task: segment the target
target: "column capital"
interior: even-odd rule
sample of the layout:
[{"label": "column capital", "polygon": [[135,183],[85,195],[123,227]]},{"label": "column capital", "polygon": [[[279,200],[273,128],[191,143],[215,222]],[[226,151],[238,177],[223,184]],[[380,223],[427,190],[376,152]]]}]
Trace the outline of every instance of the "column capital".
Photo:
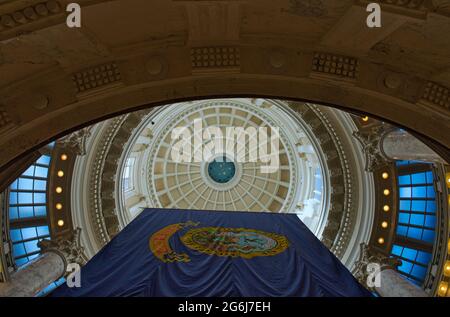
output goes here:
[{"label": "column capital", "polygon": [[92,126],[90,126],[74,132],[59,139],[58,142],[60,146],[69,150],[73,152],[74,154],[82,156],[86,154],[86,139],[91,136]]},{"label": "column capital", "polygon": [[87,262],[87,258],[84,252],[84,247],[82,247],[80,242],[81,234],[81,228],[76,228],[69,239],[65,239],[61,238],[52,240],[43,240],[38,243],[38,245],[41,249],[42,253],[51,252],[58,253],[56,254],[60,255],[65,263],[65,268],[70,263],[76,263],[82,266]]},{"label": "column capital", "polygon": [[360,243],[360,255],[359,259],[355,263],[353,273],[356,279],[364,286],[369,289],[374,289],[367,284],[369,275],[375,273],[368,269],[368,265],[372,263],[379,265],[381,271],[389,269],[394,270],[400,265],[401,265],[401,261],[399,259],[390,257],[386,255],[376,252],[365,243]]},{"label": "column capital", "polygon": [[385,134],[393,129],[392,127],[384,123],[378,125],[358,130],[353,132],[353,136],[358,140],[362,147],[363,152],[365,156],[365,170],[368,172],[372,172],[379,168],[387,165],[391,160],[386,156],[384,154],[381,147],[381,142]]}]

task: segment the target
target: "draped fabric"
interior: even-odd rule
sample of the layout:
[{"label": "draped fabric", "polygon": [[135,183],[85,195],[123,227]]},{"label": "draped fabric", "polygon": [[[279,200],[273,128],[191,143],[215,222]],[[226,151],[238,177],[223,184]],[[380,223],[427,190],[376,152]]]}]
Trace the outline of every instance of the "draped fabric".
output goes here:
[{"label": "draped fabric", "polygon": [[309,230],[295,214],[256,213],[154,209],[146,209],[116,236],[81,269],[81,288],[70,288],[65,284],[54,291],[52,296],[177,296],[182,297],[205,296],[252,296],[256,297],[277,296],[334,296],[370,296],[370,292],[360,285],[345,267]]}]

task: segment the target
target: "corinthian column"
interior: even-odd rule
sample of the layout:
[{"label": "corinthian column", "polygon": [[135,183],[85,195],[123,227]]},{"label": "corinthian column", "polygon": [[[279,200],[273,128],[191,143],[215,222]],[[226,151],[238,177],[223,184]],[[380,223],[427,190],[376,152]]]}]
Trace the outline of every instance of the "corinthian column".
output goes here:
[{"label": "corinthian column", "polygon": [[67,266],[72,263],[78,263],[80,266],[86,264],[86,258],[84,254],[83,249],[80,244],[80,235],[81,229],[77,228],[70,239],[43,240],[37,244],[41,249],[42,254],[38,257],[27,264],[11,275],[11,279],[5,283],[0,284],[0,296],[5,297],[29,297],[34,296],[53,282],[59,279],[67,274]]},{"label": "corinthian column", "polygon": [[360,258],[355,264],[354,272],[353,273],[360,283],[370,290],[376,292],[382,297],[428,297],[429,295],[421,288],[407,280],[396,271],[396,267],[400,265],[401,261],[397,259],[373,252],[367,244],[363,243],[359,246],[361,247]]}]

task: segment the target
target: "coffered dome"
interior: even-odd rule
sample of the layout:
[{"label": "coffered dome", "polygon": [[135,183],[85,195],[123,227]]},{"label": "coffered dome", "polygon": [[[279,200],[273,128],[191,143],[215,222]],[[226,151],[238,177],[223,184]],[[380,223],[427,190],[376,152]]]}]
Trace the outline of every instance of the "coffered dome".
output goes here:
[{"label": "coffered dome", "polygon": [[[300,122],[289,116],[284,108],[273,103],[244,99],[202,101],[186,104],[175,104],[161,108],[149,114],[136,132],[141,138],[151,130],[152,137],[147,139],[146,149],[135,155],[136,143],[130,142],[127,160],[131,157],[136,157],[139,165],[145,174],[144,196],[149,197],[149,204],[153,207],[188,209],[224,210],[233,211],[261,211],[297,213],[306,208],[312,209],[309,224],[313,231],[320,229],[320,220],[325,197],[323,193],[321,160],[315,150],[317,142]],[[189,134],[190,160],[179,162],[173,159],[173,151],[180,139],[172,134],[175,128],[184,128]],[[222,149],[214,149],[215,136],[209,134],[211,126],[218,128],[223,136]],[[309,149],[309,154],[304,154],[304,148]],[[266,142],[261,140],[267,134]],[[268,171],[271,164],[274,170]]]},{"label": "coffered dome", "polygon": [[[173,119],[155,139],[154,148],[149,158],[150,165],[148,172],[151,196],[156,198],[154,202],[160,207],[166,208],[223,210],[268,211],[277,212],[288,209],[290,200],[288,195],[296,190],[293,185],[297,175],[295,157],[291,146],[283,135],[284,142],[281,142],[279,167],[273,173],[261,173],[262,163],[261,158],[250,163],[250,151],[257,152],[259,148],[251,149],[250,142],[258,143],[256,134],[250,138],[244,136],[233,138],[238,143],[236,147],[238,152],[236,156],[242,155],[243,161],[238,163],[237,157],[233,159],[219,152],[209,159],[204,160],[176,163],[170,156],[175,144],[178,140],[171,139],[171,131],[176,127],[185,127],[193,132],[190,142],[194,147],[195,139],[203,141],[204,128],[195,129],[194,124],[200,120],[200,124],[206,127],[216,126],[225,131],[225,127],[233,127],[245,129],[252,126],[256,130],[263,127],[268,128],[270,124],[262,111],[258,111],[255,106],[244,106],[236,102],[216,102],[214,103],[205,103],[189,107],[181,113],[176,113],[177,104],[166,108],[161,115],[174,114]],[[194,156],[200,154],[207,149],[199,148],[194,148]],[[268,144],[257,144],[266,148]],[[214,142],[210,140],[205,146]]]},{"label": "coffered dome", "polygon": [[[373,183],[370,175],[363,173],[364,156],[352,135],[352,118],[347,114],[327,107],[265,99],[227,98],[176,103],[123,115],[93,126],[85,145],[91,149],[88,155],[77,158],[74,175],[80,175],[74,182],[74,210],[88,210],[89,218],[75,216],[75,223],[92,229],[86,242],[94,253],[140,213],[145,208],[197,209],[235,211],[295,213],[338,257],[350,263],[355,260],[358,249],[349,248],[350,244],[368,238],[373,210]],[[222,143],[216,143],[216,135],[222,136]]]}]

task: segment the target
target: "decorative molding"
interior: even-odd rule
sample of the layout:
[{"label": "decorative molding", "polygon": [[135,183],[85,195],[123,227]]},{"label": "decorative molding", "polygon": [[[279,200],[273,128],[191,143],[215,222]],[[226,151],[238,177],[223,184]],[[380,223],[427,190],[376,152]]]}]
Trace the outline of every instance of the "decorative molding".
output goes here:
[{"label": "decorative molding", "polygon": [[[102,196],[102,191],[101,186],[103,173],[106,162],[106,157],[111,146],[112,146],[113,140],[118,130],[123,123],[127,116],[125,115],[112,119],[108,124],[107,129],[102,137],[101,142],[96,150],[94,162],[89,180],[89,212],[96,238],[99,244],[103,246],[110,241],[111,237],[109,233],[111,231],[115,231],[118,227],[117,225],[109,223],[109,228],[106,224],[103,213]],[[109,182],[113,182],[115,171],[111,171],[111,174]]]},{"label": "decorative molding", "polygon": [[446,87],[436,83],[432,82],[427,82],[422,95],[421,100],[434,105],[440,107],[444,110],[450,110],[450,89]]},{"label": "decorative molding", "polygon": [[[391,14],[395,14],[399,19],[406,19],[410,21],[420,22],[425,21],[428,13],[435,11],[432,4],[431,5],[431,0],[381,0],[377,1],[381,6],[383,11],[385,11]],[[359,4],[364,7],[365,7],[370,3],[375,1],[367,0],[359,0]]]},{"label": "decorative molding", "polygon": [[81,71],[77,72],[72,75],[72,78],[76,86],[78,94],[88,94],[102,90],[106,88],[110,88],[114,87],[122,81],[121,74],[117,65],[115,62],[112,62],[104,64],[85,69]]},{"label": "decorative molding", "polygon": [[312,70],[313,72],[323,76],[327,76],[350,79],[350,80],[354,80],[357,78],[359,71],[359,62],[356,58],[328,53],[320,52],[315,52],[312,62]]},{"label": "decorative molding", "polygon": [[360,142],[363,151],[365,155],[366,161],[365,170],[368,172],[373,172],[378,169],[382,167],[387,165],[390,161],[383,153],[381,146],[381,142],[384,134],[390,131],[391,129],[386,127],[386,124],[380,124],[372,127],[371,128],[363,129],[353,132],[353,136]]},{"label": "decorative molding", "polygon": [[81,266],[87,263],[87,258],[84,253],[84,249],[81,245],[80,240],[81,234],[81,230],[82,229],[78,228],[73,231],[72,236],[68,239],[61,238],[57,239],[49,240],[45,239],[38,242],[38,247],[41,249],[42,253],[51,252],[56,253],[62,257],[65,263],[66,269],[69,263],[76,263]]},{"label": "decorative molding", "polygon": [[126,142],[128,141],[134,129],[139,123],[151,110],[144,110],[117,117],[110,120],[95,154],[94,164],[89,178],[89,212],[93,229],[97,240],[102,246],[109,242],[120,230],[120,225],[116,211],[115,190],[115,181],[118,170],[118,163]]},{"label": "decorative molding", "polygon": [[425,0],[379,0],[380,3],[383,4],[409,9],[415,10],[426,11]]},{"label": "decorative molding", "polygon": [[282,12],[284,12],[299,16],[306,17],[315,17],[317,18],[322,17],[328,14],[326,7],[323,0],[309,1],[311,0],[289,0],[289,9],[282,9]]},{"label": "decorative molding", "polygon": [[342,258],[349,245],[353,231],[357,214],[356,200],[352,198],[355,192],[354,185],[352,181],[353,177],[348,159],[341,141],[332,124],[324,113],[315,105],[290,102],[289,104],[297,113],[300,117],[310,128],[313,133],[321,136],[321,148],[327,159],[327,170],[333,171],[330,174],[330,188],[336,188],[340,187],[339,191],[334,191],[330,193],[330,204],[327,222],[323,231],[321,240],[338,258]]},{"label": "decorative molding", "polygon": [[38,3],[10,13],[2,15],[0,18],[0,32],[7,31],[39,20],[45,18],[58,14],[62,12],[60,1],[50,0],[44,2]]},{"label": "decorative molding", "polygon": [[355,263],[353,270],[353,274],[358,281],[367,288],[373,290],[373,287],[371,287],[366,283],[369,279],[369,274],[374,272],[368,270],[368,265],[372,263],[380,265],[380,271],[384,270],[389,269],[395,270],[401,263],[399,259],[391,257],[378,253],[374,252],[367,244],[361,242],[360,247],[360,257]]},{"label": "decorative molding", "polygon": [[431,3],[433,11],[437,13],[447,15],[445,16],[450,16],[450,1],[448,0],[431,0]]},{"label": "decorative molding", "polygon": [[58,140],[58,145],[63,148],[70,150],[74,154],[82,156],[86,154],[86,140],[91,134],[92,126],[90,126],[77,131],[63,137]]},{"label": "decorative molding", "polygon": [[239,70],[240,66],[240,51],[239,47],[231,46],[216,46],[212,47],[196,47],[191,49],[191,63],[193,72],[197,72],[222,71]]}]

